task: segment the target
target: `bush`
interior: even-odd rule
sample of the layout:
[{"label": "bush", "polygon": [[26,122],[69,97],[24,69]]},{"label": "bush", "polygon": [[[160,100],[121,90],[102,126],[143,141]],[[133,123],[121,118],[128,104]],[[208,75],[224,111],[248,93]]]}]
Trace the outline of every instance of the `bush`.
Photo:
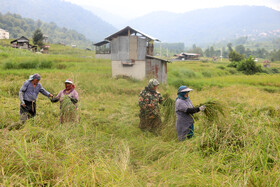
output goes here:
[{"label": "bush", "polygon": [[33,61],[29,62],[23,62],[18,64],[18,69],[35,69],[37,66],[38,65],[36,61]]},{"label": "bush", "polygon": [[245,60],[241,61],[237,66],[237,70],[240,71],[244,72],[246,74],[254,74],[259,72],[263,72],[263,71],[260,65],[256,65],[256,63],[252,57],[251,56]]},{"label": "bush", "polygon": [[12,62],[7,62],[5,63],[3,68],[6,69],[17,69],[17,64],[16,64]]},{"label": "bush", "polygon": [[42,69],[51,69],[53,65],[52,61],[43,61],[39,64],[39,68]]},{"label": "bush", "polygon": [[226,66],[230,67],[237,68],[237,66],[239,63],[240,62],[234,61],[232,62]]}]

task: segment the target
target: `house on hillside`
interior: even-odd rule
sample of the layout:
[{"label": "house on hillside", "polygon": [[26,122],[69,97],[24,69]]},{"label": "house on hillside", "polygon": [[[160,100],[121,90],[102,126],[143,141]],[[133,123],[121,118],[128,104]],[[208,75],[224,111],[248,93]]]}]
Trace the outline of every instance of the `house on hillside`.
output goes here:
[{"label": "house on hillside", "polygon": [[104,59],[111,59],[111,49],[110,42],[105,40],[94,44],[93,43],[95,50],[95,58]]},{"label": "house on hillside", "polygon": [[9,32],[8,32],[5,30],[0,28],[0,39],[9,39]]},{"label": "house on hillside", "polygon": [[[153,56],[154,45],[154,41],[159,41],[159,40],[128,26],[123,29],[105,38],[106,44],[111,43],[110,44],[110,51],[112,63],[112,76],[115,77],[122,76],[126,76],[140,80],[147,78],[157,78],[160,82],[165,83],[167,82],[167,64],[169,61],[163,59],[157,58]],[[99,44],[105,44],[104,42]]]},{"label": "house on hillside", "polygon": [[29,39],[25,38],[27,37],[22,36],[21,37],[17,39],[10,42],[12,47],[14,48],[25,49],[31,50],[35,52],[37,51],[37,46],[32,46],[34,45],[29,44]]},{"label": "house on hillside", "polygon": [[174,55],[175,57],[176,58],[172,60],[177,61],[183,60],[181,61],[186,60],[199,60],[200,54],[192,53],[182,53]]},{"label": "house on hillside", "polygon": [[48,43],[48,36],[47,35],[43,35],[43,41],[41,42],[45,43]]}]

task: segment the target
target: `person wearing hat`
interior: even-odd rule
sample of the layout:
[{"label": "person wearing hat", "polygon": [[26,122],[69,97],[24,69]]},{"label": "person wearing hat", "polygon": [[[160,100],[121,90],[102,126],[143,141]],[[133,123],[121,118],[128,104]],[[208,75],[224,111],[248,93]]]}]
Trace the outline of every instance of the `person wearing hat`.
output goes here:
[{"label": "person wearing hat", "polygon": [[194,129],[194,121],[192,115],[192,114],[196,113],[200,111],[204,111],[206,107],[205,106],[195,107],[193,105],[188,95],[191,90],[192,92],[192,89],[191,89],[186,86],[180,86],[178,90],[178,96],[175,103],[175,110],[177,118],[176,123],[177,136],[179,141],[184,141],[187,137],[188,139],[193,137]]},{"label": "person wearing hat", "polygon": [[158,92],[156,90],[159,84],[159,82],[155,79],[150,79],[149,82],[148,86],[143,90],[140,93],[138,101],[140,109],[140,113],[139,115],[140,119],[139,128],[143,130],[147,130],[152,132],[156,132],[159,128],[161,125],[161,121],[160,114],[159,105],[163,100],[161,94]]},{"label": "person wearing hat", "polygon": [[[75,122],[78,118],[77,112],[76,111],[78,107],[77,108],[77,103],[79,99],[79,97],[77,91],[75,90],[75,86],[72,80],[71,79],[67,79],[64,83],[65,83],[65,89],[60,91],[57,96],[50,100],[53,102],[57,102],[60,101],[60,107],[61,111],[60,120],[61,123],[70,122]],[[62,108],[64,102],[66,97],[70,99],[73,105],[68,106],[64,106],[67,108]]]},{"label": "person wearing hat", "polygon": [[20,129],[27,119],[35,117],[36,113],[36,100],[39,93],[39,92],[48,97],[52,97],[54,96],[47,91],[46,91],[39,82],[41,80],[41,76],[38,73],[31,75],[28,80],[25,81],[19,92],[20,106],[20,122],[13,124],[8,127],[8,130],[16,129]]}]

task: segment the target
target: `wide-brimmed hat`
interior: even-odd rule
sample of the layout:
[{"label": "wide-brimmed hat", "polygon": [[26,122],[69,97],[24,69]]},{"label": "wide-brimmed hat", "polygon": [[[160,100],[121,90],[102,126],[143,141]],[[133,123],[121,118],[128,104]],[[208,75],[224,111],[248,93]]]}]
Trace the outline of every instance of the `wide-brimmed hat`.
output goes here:
[{"label": "wide-brimmed hat", "polygon": [[67,79],[66,81],[65,79],[65,83],[73,84],[73,81],[71,79]]},{"label": "wide-brimmed hat", "polygon": [[180,86],[178,90],[178,93],[187,92],[189,92],[193,90],[194,89],[189,88],[186,86]]}]

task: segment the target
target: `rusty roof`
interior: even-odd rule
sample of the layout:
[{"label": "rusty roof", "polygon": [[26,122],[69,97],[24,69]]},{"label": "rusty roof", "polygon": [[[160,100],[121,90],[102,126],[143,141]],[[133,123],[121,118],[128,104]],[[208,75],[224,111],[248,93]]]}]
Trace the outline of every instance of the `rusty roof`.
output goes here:
[{"label": "rusty roof", "polygon": [[111,35],[106,38],[105,39],[105,40],[109,40],[110,41],[114,38],[118,36],[128,36],[129,31],[131,35],[132,34],[139,34],[148,39],[148,40],[159,41],[160,41],[159,39],[152,37],[129,26],[126,27],[119,31]]},{"label": "rusty roof", "polygon": [[151,59],[155,59],[166,62],[171,63],[171,61],[169,60],[162,59],[154,56],[146,55],[147,58]]}]

